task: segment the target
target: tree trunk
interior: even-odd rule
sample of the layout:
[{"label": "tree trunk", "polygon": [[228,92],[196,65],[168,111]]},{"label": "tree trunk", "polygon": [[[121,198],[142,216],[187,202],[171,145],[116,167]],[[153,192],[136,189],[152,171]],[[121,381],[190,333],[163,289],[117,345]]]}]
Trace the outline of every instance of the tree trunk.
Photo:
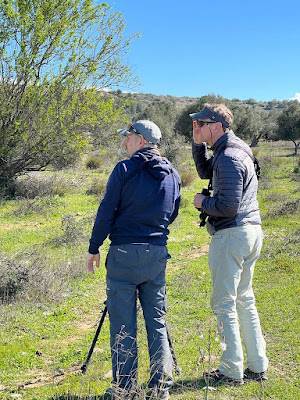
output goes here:
[{"label": "tree trunk", "polygon": [[258,136],[254,136],[250,145],[250,147],[256,147],[258,145],[259,141],[260,137],[261,139],[262,134],[261,132]]}]

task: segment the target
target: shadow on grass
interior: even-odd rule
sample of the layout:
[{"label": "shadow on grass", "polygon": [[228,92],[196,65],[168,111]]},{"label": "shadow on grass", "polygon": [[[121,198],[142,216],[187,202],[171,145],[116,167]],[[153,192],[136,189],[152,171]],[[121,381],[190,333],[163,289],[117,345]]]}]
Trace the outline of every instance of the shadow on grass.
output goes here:
[{"label": "shadow on grass", "polygon": [[190,380],[186,379],[187,380],[177,380],[173,385],[170,391],[170,393],[177,394],[185,392],[190,391],[200,390],[206,387],[206,383],[204,379],[202,378],[197,378],[199,379],[194,379]]},{"label": "shadow on grass", "polygon": [[48,399],[49,400],[110,400],[111,398],[111,397],[104,394],[102,395],[81,396],[69,394],[62,394],[64,395],[54,396]]},{"label": "shadow on grass", "polygon": [[[187,380],[189,379],[183,380],[177,380],[173,385],[170,391],[170,393],[175,395],[178,394],[190,391],[200,390],[206,387],[206,383],[204,379],[200,379]],[[109,400],[112,398],[109,396],[104,394],[83,396],[73,395],[69,393],[66,394],[52,397],[47,400]]]}]

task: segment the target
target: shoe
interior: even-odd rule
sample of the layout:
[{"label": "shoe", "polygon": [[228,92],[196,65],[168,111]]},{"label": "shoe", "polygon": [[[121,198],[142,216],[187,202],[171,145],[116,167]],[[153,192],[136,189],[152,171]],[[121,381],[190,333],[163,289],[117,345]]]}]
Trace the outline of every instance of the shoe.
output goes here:
[{"label": "shoe", "polygon": [[208,385],[210,384],[214,384],[221,383],[228,384],[234,386],[240,386],[244,384],[244,380],[241,378],[242,379],[235,378],[231,378],[222,374],[217,368],[216,370],[209,371],[211,372],[205,371],[203,374],[203,376],[206,381],[208,381]]},{"label": "shoe", "polygon": [[157,399],[164,400],[168,400],[170,399],[170,395],[168,389],[167,391],[159,392],[157,398]]},{"label": "shoe", "polygon": [[169,400],[170,398],[170,394],[168,390],[157,390],[157,388],[155,387],[148,392],[143,400]]},{"label": "shoe", "polygon": [[251,371],[248,367],[244,372],[244,379],[247,380],[251,380],[259,382],[260,381],[264,381],[268,380],[267,373],[266,371],[258,373]]}]

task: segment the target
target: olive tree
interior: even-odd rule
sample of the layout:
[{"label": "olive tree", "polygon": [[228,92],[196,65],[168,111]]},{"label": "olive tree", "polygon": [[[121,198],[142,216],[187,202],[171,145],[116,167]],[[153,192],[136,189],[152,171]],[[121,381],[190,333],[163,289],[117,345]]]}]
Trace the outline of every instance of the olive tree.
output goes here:
[{"label": "olive tree", "polygon": [[279,115],[277,120],[278,126],[276,138],[278,140],[291,140],[294,144],[295,148],[294,151],[294,155],[297,155],[298,149],[300,145],[300,105],[298,101],[296,101],[291,103],[288,107],[284,109],[280,115]]},{"label": "olive tree", "polygon": [[114,12],[110,6],[105,3],[99,5],[92,0],[0,0],[0,174],[2,186],[19,174],[29,171],[43,169],[49,165],[57,163],[62,166],[71,163],[87,142],[84,133],[100,123],[107,124],[118,117],[122,107],[114,105],[114,99],[106,97],[101,89],[125,83],[131,79],[130,69],[124,60],[134,34],[129,38],[124,37],[123,32],[125,24],[120,13]]},{"label": "olive tree", "polygon": [[160,128],[162,133],[161,148],[161,153],[171,161],[175,166],[179,163],[181,155],[182,150],[185,144],[184,137],[175,132],[174,126],[177,119],[178,112],[174,103],[175,102],[164,100],[160,101],[158,100],[150,103],[142,112],[138,114],[137,119],[147,119],[151,120],[157,124]]}]

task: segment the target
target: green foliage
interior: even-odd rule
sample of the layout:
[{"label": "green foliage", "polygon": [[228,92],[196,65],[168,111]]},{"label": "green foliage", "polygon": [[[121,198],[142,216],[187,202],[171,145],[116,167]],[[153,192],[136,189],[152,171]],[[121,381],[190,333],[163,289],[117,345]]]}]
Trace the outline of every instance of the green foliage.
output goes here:
[{"label": "green foliage", "polygon": [[297,151],[300,145],[300,102],[295,101],[286,108],[282,112],[278,117],[277,121],[278,121],[277,139],[282,140],[290,140],[294,143],[295,149],[295,156],[297,153]]},{"label": "green foliage", "polygon": [[174,125],[177,115],[177,111],[172,102],[157,99],[157,100],[152,102],[140,113],[135,117],[135,120],[141,119],[145,119],[150,120],[157,124],[161,130],[162,134],[162,143],[167,139],[171,138],[174,134]]},{"label": "green foliage", "polygon": [[25,171],[40,170],[50,165],[61,168],[75,161],[87,142],[84,132],[91,131],[97,126],[105,126],[119,117],[122,104],[103,94],[99,89],[121,83],[130,79],[130,71],[123,61],[131,40],[123,37],[124,22],[119,13],[115,13],[105,2],[99,5],[92,0],[81,1],[77,0],[50,0],[34,1],[0,0],[0,56],[1,60],[0,87],[0,173],[2,186],[19,174]]},{"label": "green foliage", "polygon": [[253,110],[250,106],[238,105],[232,102],[229,107],[233,113],[234,117],[234,122],[233,120],[232,128],[236,135],[244,139],[248,139],[258,134],[259,129],[260,121],[257,114]]},{"label": "green foliage", "polygon": [[189,114],[199,111],[204,107],[205,103],[221,103],[226,105],[234,113],[234,121],[232,125],[233,131],[240,137],[246,140],[251,139],[252,141],[251,146],[256,146],[261,138],[273,140],[276,134],[277,124],[277,118],[281,109],[288,107],[291,102],[282,102],[276,101],[276,104],[272,102],[272,107],[263,103],[257,103],[254,99],[250,99],[243,101],[237,99],[229,100],[220,96],[210,95],[202,97],[183,108],[178,117],[175,123],[175,131],[190,140],[192,139],[192,122]]},{"label": "green foliage", "polygon": [[180,156],[182,149],[185,144],[184,139],[179,135],[174,132],[174,125],[176,121],[177,115],[177,111],[172,102],[163,100],[156,99],[156,100],[150,103],[135,119],[146,119],[150,120],[154,122],[158,125],[161,130],[162,134],[162,138],[160,146],[161,148],[161,154],[169,160],[176,166],[180,161]]}]

